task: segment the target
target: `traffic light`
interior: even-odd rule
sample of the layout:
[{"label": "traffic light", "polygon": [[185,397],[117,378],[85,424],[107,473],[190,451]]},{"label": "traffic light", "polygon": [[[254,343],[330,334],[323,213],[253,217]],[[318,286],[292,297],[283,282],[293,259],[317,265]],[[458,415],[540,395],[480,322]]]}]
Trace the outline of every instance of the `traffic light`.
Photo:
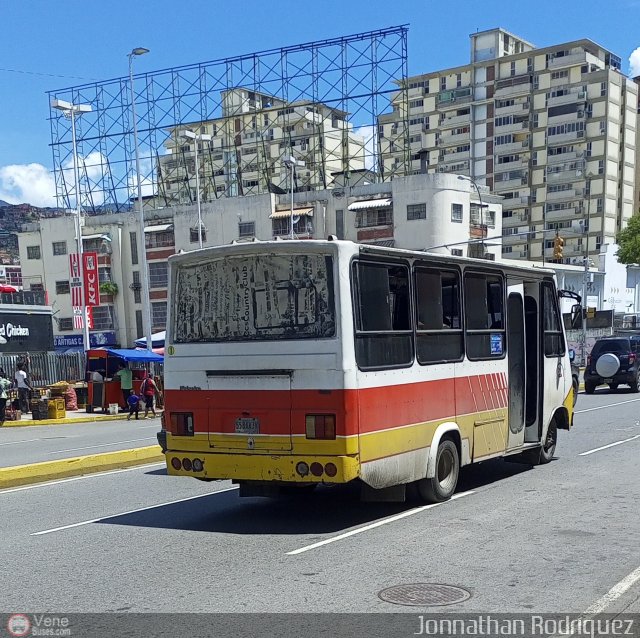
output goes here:
[{"label": "traffic light", "polygon": [[564,241],[560,236],[556,234],[554,241],[553,252],[553,258],[556,260],[562,261],[563,257],[563,253]]}]

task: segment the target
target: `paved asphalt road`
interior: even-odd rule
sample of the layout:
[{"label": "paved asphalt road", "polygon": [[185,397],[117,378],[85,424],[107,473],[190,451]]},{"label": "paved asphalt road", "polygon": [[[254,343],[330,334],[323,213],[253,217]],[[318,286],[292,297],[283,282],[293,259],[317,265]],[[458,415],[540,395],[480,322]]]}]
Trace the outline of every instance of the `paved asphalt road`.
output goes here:
[{"label": "paved asphalt road", "polygon": [[0,467],[5,467],[96,454],[152,445],[157,442],[156,434],[161,427],[159,418],[135,421],[119,420],[44,426],[12,427],[0,428]]},{"label": "paved asphalt road", "polygon": [[[0,564],[4,565],[0,591],[0,610],[7,612],[44,610],[74,612],[104,611],[223,612],[425,612],[424,608],[395,606],[378,598],[379,590],[405,583],[442,583],[465,587],[472,595],[466,602],[438,609],[449,612],[581,612],[611,603],[607,610],[638,609],[640,550],[640,481],[638,475],[640,448],[640,395],[623,392],[579,397],[575,429],[560,434],[556,461],[536,468],[496,461],[464,469],[458,499],[427,509],[418,504],[360,504],[352,488],[323,488],[303,499],[240,499],[230,482],[205,483],[167,476],[161,466],[149,466],[0,491]],[[604,596],[624,579],[623,596]],[[63,430],[48,430],[52,436]]]}]

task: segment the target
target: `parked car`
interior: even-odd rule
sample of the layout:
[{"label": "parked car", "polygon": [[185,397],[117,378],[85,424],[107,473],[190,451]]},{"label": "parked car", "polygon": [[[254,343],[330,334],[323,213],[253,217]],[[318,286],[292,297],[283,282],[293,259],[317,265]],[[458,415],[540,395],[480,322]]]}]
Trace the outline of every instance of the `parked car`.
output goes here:
[{"label": "parked car", "polygon": [[627,384],[633,393],[640,390],[639,384],[640,350],[640,336],[614,336],[602,338],[596,341],[587,362],[584,375],[585,390],[586,394],[592,394],[598,385],[607,384],[611,390],[616,390],[620,384]]}]

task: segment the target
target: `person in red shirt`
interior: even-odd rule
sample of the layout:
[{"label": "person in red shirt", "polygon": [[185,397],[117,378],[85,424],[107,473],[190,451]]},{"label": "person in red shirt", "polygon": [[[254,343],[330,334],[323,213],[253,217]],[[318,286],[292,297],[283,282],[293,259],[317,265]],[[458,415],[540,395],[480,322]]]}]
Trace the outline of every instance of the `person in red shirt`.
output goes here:
[{"label": "person in red shirt", "polygon": [[143,395],[145,402],[145,408],[144,419],[148,418],[148,413],[150,409],[153,417],[157,417],[154,407],[154,400],[157,395],[159,395],[159,391],[154,379],[154,375],[150,372],[141,385],[141,394]]}]

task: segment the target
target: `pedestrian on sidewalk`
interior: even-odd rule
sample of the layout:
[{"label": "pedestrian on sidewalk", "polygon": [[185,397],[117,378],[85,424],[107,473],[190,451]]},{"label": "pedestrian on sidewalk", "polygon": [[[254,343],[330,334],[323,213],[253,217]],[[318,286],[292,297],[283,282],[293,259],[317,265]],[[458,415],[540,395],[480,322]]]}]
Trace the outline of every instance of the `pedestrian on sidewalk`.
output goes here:
[{"label": "pedestrian on sidewalk", "polygon": [[145,403],[145,409],[144,418],[146,419],[150,409],[154,417],[157,417],[154,407],[154,400],[157,394],[159,396],[159,391],[152,374],[150,372],[141,385],[141,392],[144,397]]},{"label": "pedestrian on sidewalk", "polygon": [[128,399],[132,389],[133,389],[133,375],[131,370],[128,366],[128,363],[120,363],[119,368],[115,375],[120,381],[121,390],[124,402],[125,410],[128,405]]},{"label": "pedestrian on sidewalk", "polygon": [[6,405],[8,397],[7,390],[11,387],[12,383],[7,377],[5,371],[0,367],[0,426],[4,425],[6,410]]},{"label": "pedestrian on sidewalk", "polygon": [[135,394],[134,390],[132,389],[128,398],[127,397],[127,402],[129,409],[129,414],[126,420],[130,420],[132,415],[135,413],[136,420],[140,419],[139,418],[139,413],[141,401],[141,397]]},{"label": "pedestrian on sidewalk", "polygon": [[19,362],[14,377],[16,386],[18,390],[18,397],[20,410],[24,414],[29,414],[29,404],[30,394],[32,390],[32,387],[28,379],[27,373],[24,369],[24,365]]}]

